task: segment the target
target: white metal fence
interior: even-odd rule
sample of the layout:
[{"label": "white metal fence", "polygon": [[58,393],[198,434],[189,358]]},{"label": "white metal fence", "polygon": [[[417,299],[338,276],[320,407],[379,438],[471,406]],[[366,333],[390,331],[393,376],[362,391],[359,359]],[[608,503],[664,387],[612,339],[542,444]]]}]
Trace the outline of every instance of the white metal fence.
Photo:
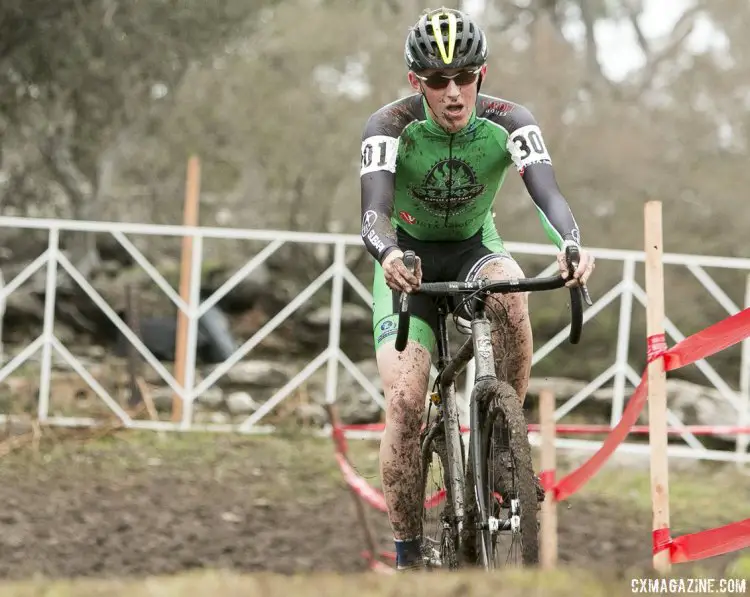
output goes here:
[{"label": "white metal fence", "polygon": [[[346,247],[362,247],[360,236],[279,231],[54,220],[0,217],[0,229],[43,229],[48,235],[48,248],[13,279],[0,284],[0,313],[4,311],[7,296],[46,266],[44,321],[42,334],[0,368],[0,383],[33,355],[41,351],[37,420],[51,425],[86,426],[98,424],[92,419],[49,415],[53,350],[85,380],[125,427],[166,430],[233,431],[251,433],[272,432],[272,426],[262,425],[262,419],[321,367],[327,366],[325,400],[336,401],[339,366],[343,366],[375,401],[383,408],[383,396],[340,348],[343,285],[348,283],[369,307],[373,299],[369,291],[346,266]],[[131,343],[171,389],[184,400],[181,422],[134,420],[55,335],[56,280],[63,270],[73,279]],[[185,384],[181,386],[60,250],[60,232],[91,232],[111,234],[186,316],[188,324]],[[329,281],[332,286],[328,346],[245,420],[237,425],[194,423],[194,401],[246,356]],[[333,246],[332,264],[203,380],[196,384],[196,354],[199,318],[287,242]],[[622,263],[622,279],[585,311],[585,325],[619,297],[620,303],[615,361],[555,411],[558,422],[605,384],[612,382],[614,391],[611,409],[611,425],[619,422],[630,386],[639,384],[640,376],[628,362],[634,301],[646,305],[646,293],[636,280],[636,265],[644,260],[643,252],[592,248],[598,262]],[[127,236],[131,234],[180,237],[191,236],[194,240],[191,267],[191,286],[187,304]],[[220,287],[208,300],[199,300],[204,239],[232,239],[262,241],[269,243]],[[685,267],[730,315],[741,310],[707,273],[705,267],[750,271],[750,259],[664,254],[665,266]],[[748,386],[750,382],[750,346],[745,340],[736,390],[704,360],[696,364],[707,380],[733,408],[740,424],[748,424]],[[684,445],[670,445],[670,454],[680,457],[748,461],[746,436],[738,436],[736,451],[708,450],[694,434],[683,431]],[[520,259],[525,255],[548,256],[551,264],[537,275],[548,275],[556,270],[553,246],[508,242],[505,246]],[[534,366],[567,341],[569,325],[533,352]],[[558,438],[559,447],[596,451],[602,444],[598,441]],[[664,328],[674,342],[685,337],[668,317]],[[648,445],[626,443],[621,450],[647,454]],[[682,428],[682,422],[670,411],[670,425]],[[10,415],[4,414],[0,420],[8,420]],[[470,379],[464,394],[470,391]],[[539,442],[532,433],[532,442]]]}]

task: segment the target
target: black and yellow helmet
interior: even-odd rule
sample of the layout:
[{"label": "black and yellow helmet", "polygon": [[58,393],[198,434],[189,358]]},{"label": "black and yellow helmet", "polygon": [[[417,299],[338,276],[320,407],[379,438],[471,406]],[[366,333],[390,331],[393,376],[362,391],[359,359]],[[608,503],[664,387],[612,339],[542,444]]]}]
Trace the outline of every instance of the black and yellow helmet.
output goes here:
[{"label": "black and yellow helmet", "polygon": [[487,57],[487,42],[485,34],[466,13],[453,9],[441,8],[424,13],[408,33],[405,46],[405,59],[409,70],[419,71],[431,68],[439,69],[458,68],[483,65]]}]

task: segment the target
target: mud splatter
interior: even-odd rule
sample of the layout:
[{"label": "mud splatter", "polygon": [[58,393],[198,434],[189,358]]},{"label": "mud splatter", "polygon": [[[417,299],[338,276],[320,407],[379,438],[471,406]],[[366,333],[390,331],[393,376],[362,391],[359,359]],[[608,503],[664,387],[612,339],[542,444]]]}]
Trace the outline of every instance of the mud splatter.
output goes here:
[{"label": "mud splatter", "polygon": [[386,397],[386,424],[380,447],[380,469],[384,495],[389,512],[389,518],[395,539],[412,539],[420,533],[420,504],[422,488],[419,438],[424,408],[424,398],[429,378],[430,357],[426,350],[410,343],[401,355],[389,347],[378,354],[378,361]]},{"label": "mud splatter", "polygon": [[[505,295],[494,295],[487,300],[487,315],[491,322],[493,350],[495,357],[496,373],[499,379],[504,380],[511,384],[523,404],[527,390],[533,352],[533,336],[528,310],[528,294],[513,293]],[[494,280],[503,280],[512,277],[523,277],[524,273],[515,261],[508,259],[489,263],[480,272],[479,276],[486,276]]]}]

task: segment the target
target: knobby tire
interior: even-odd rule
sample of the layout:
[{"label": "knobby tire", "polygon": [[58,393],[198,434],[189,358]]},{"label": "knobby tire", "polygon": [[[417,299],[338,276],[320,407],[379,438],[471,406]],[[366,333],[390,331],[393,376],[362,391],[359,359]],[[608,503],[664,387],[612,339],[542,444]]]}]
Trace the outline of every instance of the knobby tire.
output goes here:
[{"label": "knobby tire", "polygon": [[[482,453],[482,464],[484,472],[485,486],[480,488],[487,504],[491,505],[487,512],[480,512],[475,492],[477,477],[474,473],[472,456],[468,457],[466,482],[467,492],[467,515],[463,545],[463,559],[482,565],[482,550],[485,549],[490,570],[495,567],[496,538],[489,546],[482,541],[483,531],[476,528],[477,523],[486,523],[490,515],[497,517],[504,515],[510,516],[510,508],[501,508],[491,494],[495,491],[509,497],[518,499],[520,508],[520,521],[521,559],[524,567],[537,565],[539,561],[539,550],[537,496],[530,445],[528,440],[527,425],[518,396],[511,386],[503,381],[492,384],[481,430],[484,443]],[[505,442],[510,448],[503,454],[492,438],[500,433],[506,433]]]},{"label": "knobby tire", "polygon": [[[421,442],[422,503],[421,514],[423,541],[422,549],[425,556],[432,545],[427,538],[424,526],[427,514],[424,504],[425,500],[428,496],[428,486],[431,480],[430,469],[434,464],[433,453],[438,455],[446,496],[442,504],[432,509],[441,511],[441,522],[446,514],[450,519],[453,515],[453,505],[445,433],[442,416],[430,426],[422,433]],[[444,529],[439,532],[440,555],[442,564],[440,568],[457,569],[460,563],[458,557],[458,538],[455,532],[456,528],[452,526],[448,532]],[[463,441],[459,435],[461,445],[463,455]]]}]

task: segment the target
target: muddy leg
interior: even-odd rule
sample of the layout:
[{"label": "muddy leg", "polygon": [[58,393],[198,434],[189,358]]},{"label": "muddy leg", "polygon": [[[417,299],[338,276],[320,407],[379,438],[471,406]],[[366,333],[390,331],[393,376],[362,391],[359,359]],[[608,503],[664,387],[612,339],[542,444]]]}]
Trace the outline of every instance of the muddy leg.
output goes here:
[{"label": "muddy leg", "polygon": [[[532,331],[528,311],[528,293],[514,293],[505,295],[493,295],[488,302],[487,315],[491,322],[493,331],[492,338],[496,364],[496,372],[499,378],[507,381],[514,387],[523,405],[528,387],[533,351]],[[525,277],[519,265],[513,259],[502,259],[489,262],[480,272],[479,277],[486,276],[493,280],[504,280],[513,277]]]},{"label": "muddy leg", "polygon": [[386,424],[380,447],[380,472],[389,519],[398,548],[398,542],[413,541],[420,538],[421,531],[420,505],[422,486],[419,437],[429,377],[430,359],[429,351],[410,340],[403,353],[398,353],[392,343],[384,346],[377,352],[377,360],[386,400]]}]

